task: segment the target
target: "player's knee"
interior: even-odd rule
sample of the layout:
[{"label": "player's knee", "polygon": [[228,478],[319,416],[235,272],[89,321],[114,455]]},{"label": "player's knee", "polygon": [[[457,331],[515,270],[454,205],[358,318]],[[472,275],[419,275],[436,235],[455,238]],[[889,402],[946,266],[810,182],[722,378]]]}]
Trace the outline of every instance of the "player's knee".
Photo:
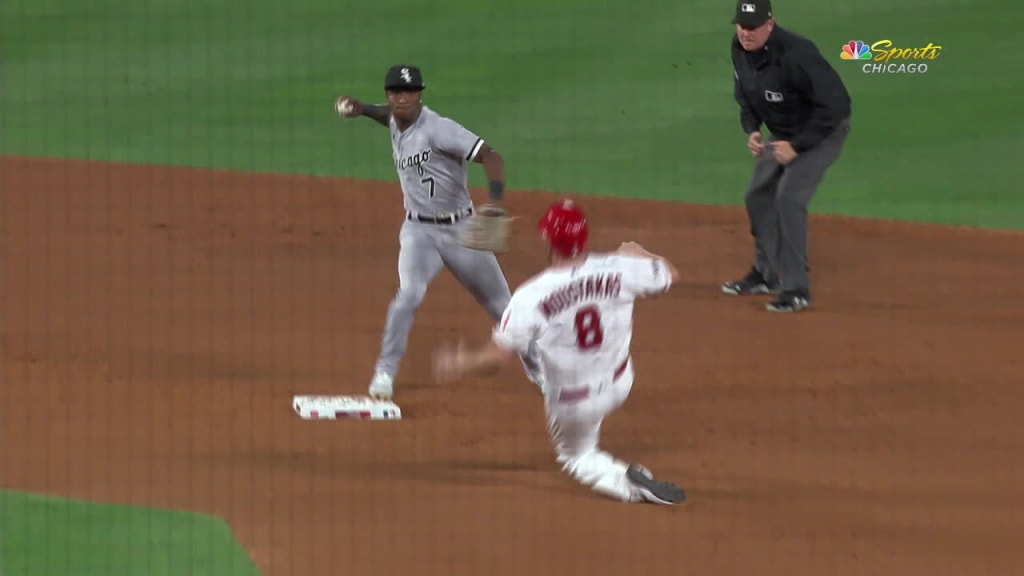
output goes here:
[{"label": "player's knee", "polygon": [[511,300],[511,296],[507,293],[502,292],[495,296],[490,298],[491,305],[502,310],[506,308]]},{"label": "player's knee", "polygon": [[501,297],[499,298],[491,299],[486,302],[485,306],[489,313],[494,319],[496,321],[502,317],[509,302],[508,298]]},{"label": "player's knee", "polygon": [[412,309],[418,308],[424,299],[426,294],[427,289],[427,285],[409,285],[400,287],[395,296],[395,303],[400,306]]}]

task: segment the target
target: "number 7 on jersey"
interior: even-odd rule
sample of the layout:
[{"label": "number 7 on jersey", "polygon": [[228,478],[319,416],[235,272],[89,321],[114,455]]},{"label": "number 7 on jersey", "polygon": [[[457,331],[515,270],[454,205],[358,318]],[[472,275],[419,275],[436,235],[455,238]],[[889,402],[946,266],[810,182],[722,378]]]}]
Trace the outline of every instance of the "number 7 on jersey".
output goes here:
[{"label": "number 7 on jersey", "polygon": [[428,194],[431,199],[435,196],[435,181],[433,177],[428,177],[421,180],[421,183],[427,185],[429,192]]}]

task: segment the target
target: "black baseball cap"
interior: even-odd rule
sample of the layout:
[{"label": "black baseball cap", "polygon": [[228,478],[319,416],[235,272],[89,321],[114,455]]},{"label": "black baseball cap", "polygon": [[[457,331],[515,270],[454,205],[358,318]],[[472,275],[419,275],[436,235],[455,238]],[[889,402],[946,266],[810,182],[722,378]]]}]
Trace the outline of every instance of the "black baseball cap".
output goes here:
[{"label": "black baseball cap", "polygon": [[751,27],[759,27],[772,18],[772,9],[770,0],[738,0],[736,7],[736,11],[732,23]]},{"label": "black baseball cap", "polygon": [[389,90],[406,91],[422,91],[424,87],[421,71],[418,67],[406,65],[395,65],[390,68],[387,73],[385,83],[385,89]]}]

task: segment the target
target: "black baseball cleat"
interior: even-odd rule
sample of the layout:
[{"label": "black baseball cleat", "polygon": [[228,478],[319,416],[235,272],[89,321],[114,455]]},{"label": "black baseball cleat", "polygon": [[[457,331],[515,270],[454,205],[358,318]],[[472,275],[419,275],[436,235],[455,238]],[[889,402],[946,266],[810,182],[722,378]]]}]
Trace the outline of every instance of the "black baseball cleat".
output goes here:
[{"label": "black baseball cleat", "polygon": [[684,490],[668,482],[656,481],[648,470],[636,464],[630,464],[626,471],[627,479],[634,485],[641,488],[647,501],[659,504],[671,505],[681,503],[686,500],[686,495]]},{"label": "black baseball cleat", "polygon": [[800,311],[809,308],[811,304],[811,299],[809,295],[806,291],[787,291],[780,294],[779,297],[766,304],[766,309],[771,312],[782,313],[791,313]]},{"label": "black baseball cleat", "polygon": [[777,278],[773,278],[770,282],[760,272],[753,268],[750,271],[747,275],[740,279],[723,283],[721,287],[722,292],[729,295],[739,296],[765,294],[777,294],[779,291],[779,282]]}]

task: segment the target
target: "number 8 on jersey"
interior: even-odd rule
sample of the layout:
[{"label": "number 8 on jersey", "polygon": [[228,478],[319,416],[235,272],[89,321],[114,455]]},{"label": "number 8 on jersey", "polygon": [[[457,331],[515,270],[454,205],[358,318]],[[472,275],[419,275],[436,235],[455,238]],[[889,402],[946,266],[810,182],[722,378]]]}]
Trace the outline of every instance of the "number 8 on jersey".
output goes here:
[{"label": "number 8 on jersey", "polygon": [[603,341],[603,335],[600,311],[596,305],[591,304],[582,307],[576,312],[574,320],[577,344],[580,350],[588,350],[600,347]]}]

